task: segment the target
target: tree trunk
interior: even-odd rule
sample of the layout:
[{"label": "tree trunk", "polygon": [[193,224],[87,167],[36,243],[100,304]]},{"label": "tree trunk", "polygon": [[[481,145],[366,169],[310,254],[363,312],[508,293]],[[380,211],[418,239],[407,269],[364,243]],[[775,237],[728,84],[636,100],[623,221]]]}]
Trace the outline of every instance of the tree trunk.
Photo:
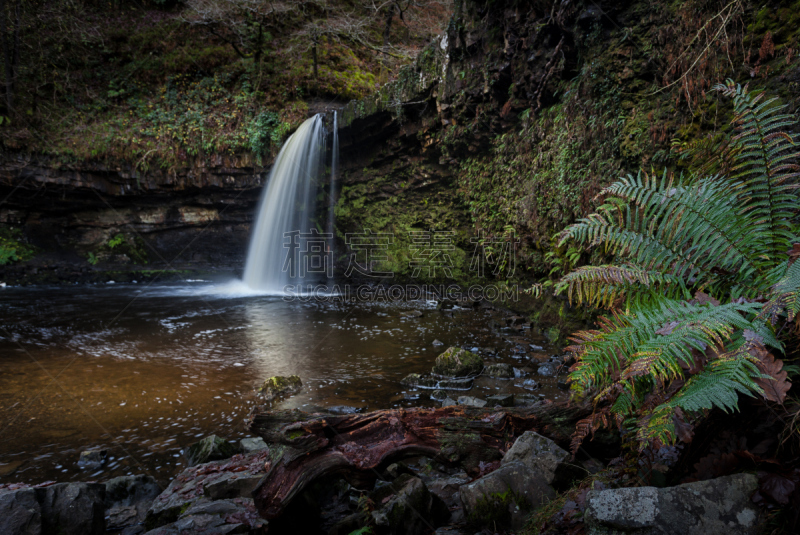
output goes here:
[{"label": "tree trunk", "polygon": [[391,27],[395,11],[395,4],[393,3],[389,5],[387,17],[385,21],[385,26],[383,34],[383,46],[384,48],[388,45],[390,36]]},{"label": "tree trunk", "polygon": [[476,475],[481,462],[499,460],[518,435],[527,430],[537,430],[568,444],[570,430],[561,431],[554,424],[554,414],[569,414],[568,420],[573,421],[579,417],[578,412],[589,412],[548,403],[536,407],[528,408],[482,409],[459,406],[452,406],[434,409],[397,409],[377,411],[365,414],[341,415],[308,414],[298,410],[270,412],[256,407],[249,417],[249,431],[263,437],[270,446],[270,460],[266,475],[253,493],[259,513],[266,519],[277,518],[293,498],[314,480],[327,474],[336,473],[353,482],[373,481],[378,476],[376,470],[402,457],[421,455],[437,458],[445,462],[461,464],[468,472]]},{"label": "tree trunk", "polygon": [[6,0],[0,0],[0,39],[2,43],[4,67],[4,78],[6,105],[9,115],[13,110],[13,81],[12,48],[11,39],[9,35],[6,6]]}]

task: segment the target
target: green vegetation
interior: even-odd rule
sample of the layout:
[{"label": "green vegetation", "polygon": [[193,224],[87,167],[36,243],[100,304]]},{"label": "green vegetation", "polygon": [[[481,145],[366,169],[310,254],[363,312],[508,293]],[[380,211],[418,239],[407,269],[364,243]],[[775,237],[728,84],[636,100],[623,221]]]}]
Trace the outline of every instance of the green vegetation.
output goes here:
[{"label": "green vegetation", "polygon": [[643,173],[621,179],[604,190],[605,200],[597,212],[562,231],[560,242],[573,241],[585,246],[599,246],[615,260],[610,264],[580,267],[562,278],[557,288],[567,291],[571,301],[609,308],[612,314],[600,321],[599,329],[577,333],[572,349],[578,358],[570,377],[576,397],[592,393],[596,412],[579,424],[572,447],[577,448],[585,436],[601,426],[625,425],[643,447],[691,439],[691,422],[708,409],[736,410],[740,393],[782,403],[790,386],[782,362],[767,349],[783,351],[780,335],[786,325],[795,322],[800,308],[800,263],[794,261],[800,253],[797,203],[793,189],[800,167],[794,163],[800,154],[792,137],[783,130],[793,123],[775,100],[754,96],[745,89],[730,82],[713,88],[734,100],[734,132],[704,160],[707,166],[722,167],[722,174],[691,173],[677,177],[665,171],[661,178]]},{"label": "green vegetation", "polygon": [[403,18],[386,27],[387,4],[373,6],[347,0],[316,0],[278,5],[268,2],[189,0],[179,2],[109,3],[30,0],[9,2],[12,12],[19,3],[19,21],[4,30],[8,43],[19,37],[20,52],[11,65],[15,78],[13,89],[0,104],[0,141],[5,149],[47,154],[62,163],[90,160],[133,164],[141,172],[156,168],[170,169],[220,154],[252,153],[259,161],[276,151],[287,134],[308,116],[308,99],[342,101],[367,95],[392,78],[441,27],[447,16],[448,4],[420,2],[406,8]]},{"label": "green vegetation", "polygon": [[0,226],[0,265],[6,265],[16,262],[30,260],[36,253],[36,249],[20,240],[22,237],[22,232],[18,229],[4,226]]}]

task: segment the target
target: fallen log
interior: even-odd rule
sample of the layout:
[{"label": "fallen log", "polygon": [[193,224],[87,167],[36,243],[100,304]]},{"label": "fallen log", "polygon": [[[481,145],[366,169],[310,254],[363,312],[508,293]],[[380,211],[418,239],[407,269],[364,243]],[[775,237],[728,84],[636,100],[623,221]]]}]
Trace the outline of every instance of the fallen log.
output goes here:
[{"label": "fallen log", "polygon": [[270,446],[270,459],[266,468],[267,472],[253,492],[256,506],[261,516],[267,519],[277,518],[294,497],[317,478],[336,473],[352,482],[376,479],[379,469],[403,457],[422,455],[450,463],[459,463],[470,473],[477,475],[480,463],[498,460],[520,434],[528,430],[535,430],[567,443],[570,431],[560,429],[559,422],[574,422],[584,411],[550,403],[543,403],[536,407],[495,409],[452,406],[433,409],[422,408],[382,410],[363,414],[337,415],[304,413],[300,411],[269,411],[260,407],[253,409],[247,422],[250,431],[263,437]]}]

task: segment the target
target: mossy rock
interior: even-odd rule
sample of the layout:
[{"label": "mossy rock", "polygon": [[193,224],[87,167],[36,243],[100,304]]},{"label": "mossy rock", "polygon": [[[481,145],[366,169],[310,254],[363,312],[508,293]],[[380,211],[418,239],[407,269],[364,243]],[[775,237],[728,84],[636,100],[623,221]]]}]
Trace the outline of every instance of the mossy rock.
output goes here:
[{"label": "mossy rock", "polygon": [[222,438],[215,435],[211,435],[188,447],[184,453],[190,467],[216,460],[222,460],[227,459],[240,452],[240,448]]},{"label": "mossy rock", "polygon": [[433,373],[443,376],[450,377],[462,377],[476,375],[483,369],[483,360],[479,355],[463,349],[455,347],[451,347],[437,357],[433,369]]},{"label": "mossy rock", "polygon": [[300,378],[296,374],[291,376],[273,376],[266,380],[262,386],[258,389],[258,393],[268,400],[271,400],[279,396],[290,396],[299,392],[302,388],[302,383]]}]

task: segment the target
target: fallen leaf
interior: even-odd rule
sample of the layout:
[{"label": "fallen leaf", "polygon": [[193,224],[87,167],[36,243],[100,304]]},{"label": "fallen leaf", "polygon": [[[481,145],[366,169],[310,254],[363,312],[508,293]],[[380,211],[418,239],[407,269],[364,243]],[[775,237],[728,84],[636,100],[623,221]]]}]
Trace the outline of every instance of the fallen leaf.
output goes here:
[{"label": "fallen leaf", "polygon": [[767,400],[782,403],[784,400],[788,391],[791,387],[791,382],[787,379],[788,373],[782,370],[783,366],[782,360],[777,359],[762,346],[750,352],[759,359],[758,366],[763,373],[771,377],[766,378],[756,379],[755,381],[764,391],[764,396]]},{"label": "fallen leaf", "polygon": [[656,334],[663,335],[670,335],[679,324],[679,322],[670,322],[655,332]]},{"label": "fallen leaf", "polygon": [[714,306],[720,306],[720,301],[701,291],[697,291],[694,296],[695,299],[700,305],[708,303],[712,304]]},{"label": "fallen leaf", "polygon": [[782,505],[788,504],[791,495],[795,489],[795,483],[788,479],[777,474],[768,474],[759,480],[759,489],[761,493],[770,497],[776,502]]}]

